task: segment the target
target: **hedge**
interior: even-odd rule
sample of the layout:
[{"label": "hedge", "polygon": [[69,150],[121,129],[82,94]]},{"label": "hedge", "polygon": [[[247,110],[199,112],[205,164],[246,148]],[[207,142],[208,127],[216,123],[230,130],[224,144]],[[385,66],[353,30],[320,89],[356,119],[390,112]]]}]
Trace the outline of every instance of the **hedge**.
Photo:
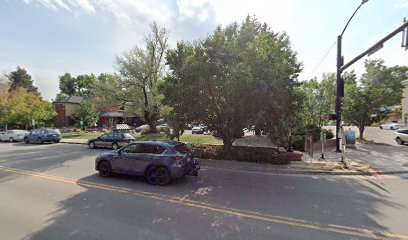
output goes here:
[{"label": "hedge", "polygon": [[229,160],[233,160],[247,162],[253,162],[275,164],[288,164],[291,162],[289,160],[282,158],[278,155],[278,149],[276,148],[251,147],[245,146],[232,146],[229,154],[225,153],[222,145],[215,145],[193,144],[188,144],[189,148],[193,151],[195,157],[209,159]]}]

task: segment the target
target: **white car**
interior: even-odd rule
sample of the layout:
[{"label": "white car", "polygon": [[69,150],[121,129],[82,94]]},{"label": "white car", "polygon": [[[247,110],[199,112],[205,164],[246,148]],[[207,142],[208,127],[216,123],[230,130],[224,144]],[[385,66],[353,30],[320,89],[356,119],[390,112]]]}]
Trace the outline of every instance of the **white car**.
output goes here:
[{"label": "white car", "polygon": [[380,125],[380,129],[387,129],[396,130],[402,127],[400,124],[393,122],[390,122]]},{"label": "white car", "polygon": [[402,145],[407,142],[408,142],[408,129],[400,129],[395,132],[396,137],[395,140],[396,140],[398,144]]},{"label": "white car", "polygon": [[202,126],[194,126],[192,129],[192,134],[204,134],[205,130]]},{"label": "white car", "polygon": [[28,134],[28,132],[24,130],[9,130],[4,133],[5,134],[0,134],[0,140],[3,141],[8,141],[12,142],[17,141],[23,141],[25,136],[29,135]]}]

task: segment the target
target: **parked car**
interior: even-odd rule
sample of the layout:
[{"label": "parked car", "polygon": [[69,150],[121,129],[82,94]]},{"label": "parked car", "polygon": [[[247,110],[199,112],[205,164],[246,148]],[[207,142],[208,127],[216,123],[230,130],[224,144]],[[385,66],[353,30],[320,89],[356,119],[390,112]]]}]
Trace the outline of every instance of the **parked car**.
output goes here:
[{"label": "parked car", "polygon": [[407,141],[408,143],[408,129],[400,129],[395,132],[396,136],[395,140],[396,140],[398,144],[402,145],[406,143]]},{"label": "parked car", "polygon": [[396,130],[402,127],[400,124],[393,122],[390,122],[380,125],[380,129],[387,129]]},{"label": "parked car", "polygon": [[0,141],[8,141],[12,142],[17,141],[23,141],[25,136],[27,136],[29,132],[24,130],[9,130],[2,134],[0,134]]},{"label": "parked car", "polygon": [[146,124],[145,124],[143,125],[142,125],[138,127],[135,128],[136,133],[137,132],[140,132],[145,129],[150,129],[150,126]]},{"label": "parked car", "polygon": [[193,126],[192,129],[192,134],[203,134],[204,132],[204,128],[201,126]]},{"label": "parked car", "polygon": [[157,130],[162,131],[167,130],[165,129],[169,129],[169,127],[167,123],[162,123],[164,124],[161,124],[157,126]]},{"label": "parked car", "polygon": [[118,173],[142,176],[145,176],[148,183],[155,185],[165,185],[173,179],[180,178],[186,175],[193,175],[197,176],[200,168],[194,159],[191,151],[184,143],[175,141],[161,142],[157,141],[157,142],[148,141],[146,142],[134,142],[121,149],[100,154],[95,161],[95,168],[102,177],[110,177],[114,173]]},{"label": "parked car", "polygon": [[61,134],[59,130],[58,129],[48,128],[39,128],[41,129],[37,129],[33,130],[26,135],[23,139],[25,143],[36,142],[36,143],[53,142],[58,143],[61,139]]},{"label": "parked car", "polygon": [[127,133],[106,133],[97,138],[88,140],[88,147],[91,149],[101,147],[106,147],[114,149],[118,149],[119,148],[127,145],[131,142],[135,140],[135,139],[131,134]]}]

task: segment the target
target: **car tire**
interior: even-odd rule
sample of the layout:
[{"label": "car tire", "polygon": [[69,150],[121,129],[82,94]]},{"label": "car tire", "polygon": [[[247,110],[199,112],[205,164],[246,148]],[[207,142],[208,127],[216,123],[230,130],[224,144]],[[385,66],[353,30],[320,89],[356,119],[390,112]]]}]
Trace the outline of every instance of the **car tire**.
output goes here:
[{"label": "car tire", "polygon": [[397,136],[396,140],[399,145],[403,145],[404,143],[404,141],[403,141],[398,137]]},{"label": "car tire", "polygon": [[389,128],[392,130],[394,130],[394,128],[392,127]]},{"label": "car tire", "polygon": [[28,144],[29,142],[28,138],[26,137],[24,137],[24,141],[23,139],[24,143]]},{"label": "car tire", "polygon": [[101,161],[98,165],[98,167],[99,175],[103,177],[111,177],[113,173],[112,172],[111,164],[107,161]]},{"label": "car tire", "polygon": [[14,140],[11,136],[9,140],[10,142],[14,142]]},{"label": "car tire", "polygon": [[59,143],[60,141],[59,140],[55,140],[54,143]]},{"label": "car tire", "polygon": [[379,127],[382,131],[383,127],[382,126]]},{"label": "car tire", "polygon": [[161,166],[157,167],[155,166],[153,166],[149,168],[146,174],[146,179],[148,183],[154,185],[158,185],[162,186],[165,185],[170,182],[170,175],[167,169],[166,168]]},{"label": "car tire", "polygon": [[92,141],[88,143],[89,150],[90,149],[95,149],[96,147],[95,143]]},{"label": "car tire", "polygon": [[112,143],[112,149],[115,150],[119,148],[119,145],[116,143]]},{"label": "car tire", "polygon": [[45,142],[40,138],[38,138],[37,143],[42,144]]}]

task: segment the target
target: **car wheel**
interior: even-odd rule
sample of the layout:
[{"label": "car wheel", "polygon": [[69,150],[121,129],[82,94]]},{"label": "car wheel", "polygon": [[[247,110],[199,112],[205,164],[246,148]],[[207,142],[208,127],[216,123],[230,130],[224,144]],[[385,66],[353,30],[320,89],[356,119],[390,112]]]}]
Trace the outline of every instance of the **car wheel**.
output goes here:
[{"label": "car wheel", "polygon": [[378,128],[383,129],[383,127],[381,126]]},{"label": "car wheel", "polygon": [[150,167],[146,174],[147,182],[150,184],[154,185],[158,185],[162,186],[168,184],[166,183],[170,182],[170,175],[168,171],[165,167]]},{"label": "car wheel", "polygon": [[96,147],[94,142],[91,141],[91,143],[90,141],[88,145],[89,149],[95,149],[95,147]]},{"label": "car wheel", "polygon": [[98,168],[99,174],[103,177],[108,177],[112,176],[112,171],[111,164],[107,161],[103,161],[99,163]]},{"label": "car wheel", "polygon": [[389,128],[392,130],[394,130],[394,128],[392,127]]},{"label": "car wheel", "polygon": [[405,143],[398,137],[396,140],[399,145],[403,145]]},{"label": "car wheel", "polygon": [[28,144],[29,142],[29,141],[27,137],[24,137],[24,143]]},{"label": "car wheel", "polygon": [[119,148],[119,145],[117,143],[113,143],[112,145],[112,149],[115,150]]},{"label": "car wheel", "polygon": [[9,140],[11,142],[13,142],[14,140],[11,136]]},{"label": "car wheel", "polygon": [[59,140],[55,140],[54,143],[59,143]]},{"label": "car wheel", "polygon": [[38,138],[37,143],[41,144],[44,143],[42,139],[40,138]]}]

